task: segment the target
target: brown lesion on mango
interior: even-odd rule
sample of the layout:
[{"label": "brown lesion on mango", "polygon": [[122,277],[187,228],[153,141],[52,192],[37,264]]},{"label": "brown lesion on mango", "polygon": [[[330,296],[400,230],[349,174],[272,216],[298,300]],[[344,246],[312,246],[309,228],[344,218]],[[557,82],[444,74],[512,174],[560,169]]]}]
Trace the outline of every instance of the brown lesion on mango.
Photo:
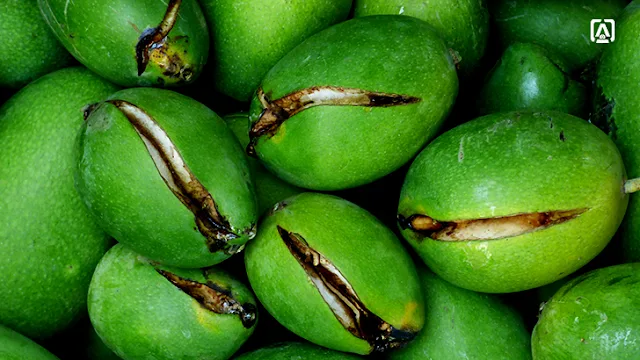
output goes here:
[{"label": "brown lesion on mango", "polygon": [[513,237],[537,231],[572,220],[590,209],[582,208],[583,209],[562,210],[543,212],[525,213],[499,217],[478,219],[451,221],[439,221],[422,214],[416,214],[406,217],[400,214],[398,216],[398,222],[402,230],[409,229],[422,237],[440,241],[450,242],[495,240]]},{"label": "brown lesion on mango", "polygon": [[188,44],[188,38],[185,44],[185,37],[177,37],[171,40],[168,35],[177,21],[182,0],[170,0],[164,17],[158,26],[159,27],[146,29],[140,36],[136,48],[136,58],[139,77],[146,71],[149,62],[156,64],[162,71],[164,75],[170,78],[177,79],[177,82],[189,82],[193,77],[194,71],[190,64],[186,64],[183,58],[184,51],[179,50]]},{"label": "brown lesion on mango", "polygon": [[259,138],[263,136],[272,137],[284,122],[295,115],[307,109],[318,106],[349,106],[372,107],[388,107],[414,104],[420,102],[420,98],[406,95],[369,91],[361,89],[330,86],[317,86],[300,90],[289,94],[279,99],[271,100],[265,93],[262,88],[258,89],[257,95],[263,109],[259,119],[252,124],[249,135],[250,141],[247,147],[247,154],[255,156],[255,146]]},{"label": "brown lesion on mango", "polygon": [[127,118],[143,142],[163,180],[172,192],[195,216],[195,221],[198,231],[206,238],[205,243],[211,253],[221,251],[228,255],[232,255],[241,251],[245,245],[233,245],[227,243],[238,238],[227,219],[221,214],[211,194],[190,170],[175,145],[166,133],[149,114],[135,105],[123,100],[110,100],[106,102],[117,107]]},{"label": "brown lesion on mango", "polygon": [[250,328],[255,324],[257,317],[257,310],[256,306],[250,303],[246,303],[242,304],[234,298],[233,294],[222,286],[211,281],[209,281],[205,284],[190,280],[164,270],[156,269],[156,271],[167,279],[175,286],[193,298],[206,309],[217,314],[228,314],[237,315],[245,328]]},{"label": "brown lesion on mango", "polygon": [[352,335],[368,342],[371,346],[372,352],[381,352],[400,347],[412,340],[417,335],[417,330],[411,329],[397,329],[370,311],[359,298],[352,286],[335,265],[321,254],[309,246],[306,240],[299,234],[288,231],[277,225],[279,235],[291,253],[303,269],[337,319]]}]

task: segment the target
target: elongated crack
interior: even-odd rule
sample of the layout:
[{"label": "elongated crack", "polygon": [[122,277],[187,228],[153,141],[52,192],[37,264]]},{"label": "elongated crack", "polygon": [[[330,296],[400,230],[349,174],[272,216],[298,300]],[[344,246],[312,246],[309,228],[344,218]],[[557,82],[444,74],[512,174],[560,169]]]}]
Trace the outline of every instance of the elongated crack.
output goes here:
[{"label": "elongated crack", "polygon": [[200,303],[206,309],[219,314],[229,314],[238,315],[242,323],[245,328],[251,328],[255,323],[257,318],[256,315],[257,310],[256,306],[250,303],[240,304],[227,289],[225,289],[220,285],[210,281],[205,284],[183,278],[175,274],[159,269],[155,270],[162,275],[174,285]]},{"label": "elongated crack", "polygon": [[372,351],[381,352],[401,346],[415,337],[416,332],[407,330],[397,329],[367,309],[360,299],[351,285],[339,270],[324,256],[310,247],[304,238],[300,235],[286,230],[279,226],[277,228],[280,236],[293,256],[303,268],[309,278],[315,286],[339,322],[353,335],[368,342],[372,346]]},{"label": "elongated crack", "polygon": [[250,142],[247,148],[247,153],[255,156],[255,145],[258,139],[263,136],[273,136],[285,121],[304,110],[318,106],[350,106],[373,107],[386,107],[407,105],[421,102],[420,98],[404,95],[369,91],[361,89],[330,86],[318,86],[297,91],[276,100],[269,100],[262,88],[258,89],[257,96],[263,108],[261,116],[252,126],[250,130]]},{"label": "elongated crack", "polygon": [[150,52],[156,49],[163,47],[167,37],[177,21],[182,0],[170,0],[163,18],[158,27],[146,29],[141,35],[136,46],[136,57],[138,69],[138,76],[141,76],[145,71],[150,59]]},{"label": "elongated crack", "polygon": [[175,145],[166,133],[149,114],[135,105],[124,100],[109,100],[108,102],[117,107],[127,118],[141,138],[162,178],[175,196],[194,214],[197,227],[199,231],[206,239],[206,244],[211,252],[216,252],[221,250],[225,253],[231,255],[243,250],[244,245],[229,245],[228,241],[238,238],[239,236],[234,234],[227,219],[219,213],[217,206],[212,196],[204,186],[195,176],[188,167]]},{"label": "elongated crack", "polygon": [[415,214],[407,217],[398,214],[398,221],[401,229],[409,229],[433,240],[446,241],[459,241],[494,240],[516,236],[544,229],[574,219],[589,209],[580,209],[564,210],[519,214],[508,216],[491,218],[451,221],[439,221],[422,214]]}]

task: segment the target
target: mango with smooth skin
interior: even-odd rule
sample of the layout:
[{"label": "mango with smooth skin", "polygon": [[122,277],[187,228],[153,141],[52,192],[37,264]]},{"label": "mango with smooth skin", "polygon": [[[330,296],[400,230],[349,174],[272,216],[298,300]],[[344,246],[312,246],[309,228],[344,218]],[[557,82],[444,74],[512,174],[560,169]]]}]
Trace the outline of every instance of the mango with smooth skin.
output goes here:
[{"label": "mango with smooth skin", "polygon": [[570,274],[587,263],[603,250],[615,233],[623,217],[628,201],[624,188],[626,177],[625,169],[616,146],[606,134],[593,125],[579,118],[559,112],[510,112],[484,116],[450,130],[429,144],[411,165],[402,188],[398,209],[398,222],[404,237],[428,266],[439,276],[457,286],[478,292],[503,293],[522,291],[546,285]]},{"label": "mango with smooth skin", "polygon": [[4,326],[0,325],[0,358],[4,360],[21,360],[25,359],[34,360],[58,360],[58,358],[42,347],[28,338]]},{"label": "mango with smooth skin", "polygon": [[310,37],[280,60],[266,75],[252,101],[250,112],[251,125],[248,152],[258,157],[268,169],[282,179],[297,186],[317,190],[339,190],[367,184],[392,172],[408,161],[434,136],[447,116],[457,94],[458,84],[456,70],[448,50],[436,32],[424,21],[408,16],[382,15],[356,18],[334,26]]},{"label": "mango with smooth skin", "polygon": [[249,281],[256,295],[267,311],[287,329],[313,343],[330,349],[364,355],[392,350],[411,341],[424,325],[424,306],[417,273],[411,258],[395,235],[371,214],[354,204],[334,196],[316,193],[303,193],[280,202],[262,221],[256,239],[247,245],[245,264]]},{"label": "mango with smooth skin", "polygon": [[147,257],[163,264],[188,268],[199,268],[214,265],[241,251],[247,241],[254,237],[257,219],[256,200],[245,156],[234,135],[221,118],[201,103],[173,91],[153,88],[135,88],[117,92],[104,101],[91,106],[80,141],[77,174],[77,189],[87,207],[104,230],[120,242]]},{"label": "mango with smooth skin", "polygon": [[235,360],[353,360],[362,358],[354,355],[331,350],[307,343],[297,342],[289,342],[274,345],[247,353],[235,358]]},{"label": "mango with smooth skin", "polygon": [[0,271],[4,274],[0,286],[0,323],[12,328],[31,338],[46,338],[66,328],[81,316],[86,306],[86,295],[93,270],[110,245],[108,237],[93,220],[74,188],[75,153],[78,133],[83,125],[83,112],[86,104],[103,100],[117,88],[84,68],[75,67],[61,70],[42,77],[19,91],[0,108],[0,143],[3,147],[0,163],[0,255]]},{"label": "mango with smooth skin", "polygon": [[414,341],[401,350],[390,353],[388,360],[408,360],[419,359],[430,360],[447,359],[451,360],[476,359],[531,360],[530,334],[519,314],[514,310],[500,301],[495,295],[477,293],[457,287],[445,281],[425,268],[418,268],[425,300],[425,326]]},{"label": "mango with smooth skin", "polygon": [[500,112],[520,110],[555,110],[578,116],[586,116],[587,91],[584,85],[572,79],[566,71],[566,67],[560,58],[556,58],[543,48],[531,43],[515,43],[507,48],[498,62],[489,74],[477,100],[478,114],[482,115]]},{"label": "mango with smooth skin", "polygon": [[640,350],[637,345],[640,340],[640,290],[638,286],[640,282],[640,263],[631,263],[602,268],[589,272],[565,284],[550,300],[543,304],[539,319],[533,331],[532,342],[533,360],[558,359],[566,360],[575,359],[637,359],[640,355]]},{"label": "mango with smooth skin", "polygon": [[257,307],[255,299],[248,288],[221,270],[213,268],[204,270],[194,269],[183,269],[161,266],[144,258],[123,245],[118,243],[105,255],[94,273],[88,295],[88,306],[90,319],[97,333],[111,350],[123,359],[184,359],[227,360],[250,337],[257,323]]},{"label": "mango with smooth skin", "polygon": [[[637,51],[640,47],[640,39],[636,36],[640,31],[640,2],[636,1],[629,4],[617,22],[616,41],[608,45],[602,56],[597,70],[596,91],[598,98],[595,104],[594,114],[594,121],[601,125],[609,134],[619,148],[630,177],[634,178],[640,176],[640,152],[637,147],[640,142],[640,100],[636,95],[640,92],[640,55]],[[629,261],[640,261],[640,198],[631,195],[628,211],[621,227],[621,235],[624,251],[623,256]]]},{"label": "mango with smooth skin", "polygon": [[37,0],[46,21],[56,36],[68,51],[81,63],[99,75],[114,83],[125,87],[144,86],[177,86],[193,82],[199,76],[207,62],[209,46],[209,34],[204,16],[196,0],[170,0],[166,1],[146,0],[113,0],[109,1],[93,0]]},{"label": "mango with smooth skin", "polygon": [[412,16],[425,21],[439,32],[447,45],[456,55],[457,64],[463,74],[470,74],[478,65],[485,52],[489,36],[489,14],[484,0],[433,0],[429,1],[419,0],[355,0],[354,13],[355,17],[387,14]]},{"label": "mango with smooth skin", "polygon": [[569,72],[580,71],[597,60],[601,53],[610,44],[602,44],[591,40],[591,19],[616,19],[623,9],[627,2],[623,0],[490,0],[488,9],[497,28],[497,35],[505,48],[514,42],[533,43],[539,45],[559,55],[566,63]]},{"label": "mango with smooth skin", "polygon": [[[247,157],[247,161],[249,166],[255,188],[259,214],[263,214],[279,202],[289,197],[303,192],[304,190],[285,182],[274,175],[264,168],[257,159]],[[247,113],[238,113],[225,116],[224,118],[229,128],[233,131],[243,148],[249,144],[249,122]]]},{"label": "mango with smooth skin", "polygon": [[42,17],[36,0],[4,0],[0,5],[0,36],[3,40],[1,44],[0,57],[0,87],[20,88],[32,81],[46,74],[62,68],[70,64],[72,57],[58,41]]},{"label": "mango with smooth skin", "polygon": [[352,4],[350,0],[200,0],[211,31],[211,52],[213,76],[213,83],[218,91],[239,101],[249,102],[265,74],[287,53],[310,36],[334,24],[344,21],[348,16]]}]

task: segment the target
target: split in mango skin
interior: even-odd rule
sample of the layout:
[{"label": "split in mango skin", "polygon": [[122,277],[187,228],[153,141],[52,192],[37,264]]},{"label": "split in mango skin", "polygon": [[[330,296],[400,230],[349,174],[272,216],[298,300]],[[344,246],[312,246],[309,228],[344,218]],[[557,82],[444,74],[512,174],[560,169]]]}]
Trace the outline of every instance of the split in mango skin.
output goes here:
[{"label": "split in mango skin", "polygon": [[190,98],[168,90],[148,88],[134,88],[115,93],[108,100],[87,109],[87,119],[80,138],[80,154],[77,173],[77,189],[87,206],[106,232],[145,256],[164,264],[189,268],[198,268],[214,265],[243,250],[244,244],[255,236],[257,217],[256,201],[245,155],[232,132],[220,117],[203,105]]}]

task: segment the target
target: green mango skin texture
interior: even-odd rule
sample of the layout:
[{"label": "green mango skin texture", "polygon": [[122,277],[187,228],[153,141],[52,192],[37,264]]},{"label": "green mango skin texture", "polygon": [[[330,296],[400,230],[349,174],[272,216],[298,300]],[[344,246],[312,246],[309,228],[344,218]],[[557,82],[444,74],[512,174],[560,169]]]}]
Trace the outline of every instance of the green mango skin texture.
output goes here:
[{"label": "green mango skin texture", "polygon": [[537,360],[554,359],[560,360],[579,359],[638,359],[640,352],[637,344],[640,340],[640,289],[637,285],[640,281],[640,263],[632,263],[598,269],[574,279],[561,288],[544,306],[533,332],[532,345],[533,358]]},{"label": "green mango skin texture", "polygon": [[[280,60],[267,74],[261,86],[270,99],[278,99],[296,91],[317,86],[335,86],[419,97],[422,101],[412,104],[387,107],[340,106],[317,106],[304,110],[284,122],[273,137],[260,137],[255,148],[258,156],[268,169],[282,179],[297,186],[317,190],[337,190],[359,186],[373,181],[392,172],[408,161],[435,135],[448,113],[457,95],[458,83],[456,71],[447,48],[433,29],[423,21],[411,17],[383,15],[358,18],[334,26],[308,39]],[[256,95],[253,100],[250,112],[250,121],[255,124],[263,110]]]},{"label": "green mango skin texture", "polygon": [[[598,90],[609,104],[605,109],[595,109],[600,111],[605,110],[609,117],[610,134],[620,150],[630,178],[640,177],[640,154],[637,148],[640,131],[640,102],[637,95],[640,90],[640,55],[637,50],[640,46],[640,40],[637,36],[640,31],[640,4],[636,1],[628,5],[621,17],[616,21],[616,41],[610,45],[603,54],[597,70],[597,82]],[[622,239],[625,252],[623,256],[632,261],[640,261],[640,198],[632,194],[627,213],[621,228]]]},{"label": "green mango skin texture", "polygon": [[536,45],[532,44],[517,43],[508,47],[490,74],[479,95],[478,106],[480,115],[517,110],[555,110],[578,116],[584,116],[587,99],[586,88],[580,83],[571,79],[563,70],[564,66],[556,63],[548,57],[548,52]]},{"label": "green mango skin texture", "polygon": [[[256,327],[245,328],[237,314],[217,314],[207,309],[156,271],[149,261],[123,245],[118,243],[105,255],[95,271],[88,294],[89,316],[97,333],[114,353],[124,359],[198,359],[221,360],[228,359],[248,338]],[[213,272],[206,278],[202,271],[163,267],[159,268],[190,280],[203,283],[210,279],[230,290],[234,298],[242,304],[249,303],[256,305],[255,299],[248,288],[222,271]]]},{"label": "green mango skin texture", "polygon": [[0,4],[0,36],[3,40],[0,46],[0,87],[5,87],[17,89],[44,75],[67,66],[73,58],[58,41],[42,17],[36,0],[3,0]]},{"label": "green mango skin texture", "polygon": [[[247,160],[254,184],[258,207],[258,213],[263,214],[275,206],[279,202],[287,198],[305,191],[304,190],[283,181],[266,170],[258,160],[247,156]],[[239,113],[228,115],[223,118],[236,137],[244,149],[249,143],[249,122],[247,114]]]},{"label": "green mango skin texture", "polygon": [[358,356],[334,351],[306,343],[293,343],[288,343],[278,344],[270,347],[264,348],[248,353],[234,359],[236,360],[351,360],[362,359]]},{"label": "green mango skin texture", "polygon": [[492,218],[520,214],[577,209],[590,209],[573,219],[539,230],[501,239],[465,241],[438,241],[425,238],[409,229],[402,230],[402,234],[435,273],[457,286],[476,291],[494,293],[515,292],[542,286],[566,276],[589,262],[607,245],[622,220],[628,200],[622,189],[626,176],[620,154],[611,140],[595,126],[573,116],[557,112],[523,113],[514,112],[484,116],[458,127],[440,136],[419,155],[411,166],[402,189],[398,213],[406,218],[414,214],[425,214],[439,221]]},{"label": "green mango skin texture", "polygon": [[0,359],[5,360],[21,360],[25,359],[34,360],[58,360],[58,358],[39,345],[28,338],[4,326],[0,325]]},{"label": "green mango skin texture", "polygon": [[451,359],[483,359],[526,360],[531,359],[530,335],[518,313],[504,304],[496,297],[459,288],[445,281],[426,269],[420,269],[419,273],[425,298],[426,318],[425,326],[418,337],[405,348],[390,353],[389,360],[406,360],[421,359],[428,360]]},{"label": "green mango skin texture", "polygon": [[[78,170],[78,190],[85,203],[107,233],[146,257],[167,265],[191,268],[211,266],[228,258],[222,251],[211,253],[206,245],[206,239],[197,229],[194,215],[171,191],[160,175],[145,145],[124,114],[110,103],[104,103],[89,116],[81,142]],[[249,232],[257,221],[255,197],[244,153],[233,134],[220,117],[203,105],[183,95],[167,90],[151,88],[135,88],[114,93],[109,99],[125,100],[136,105],[148,113],[168,135],[195,176],[211,194],[221,215],[226,217],[238,238],[228,243],[241,245],[249,240]]]},{"label": "green mango skin texture", "polygon": [[449,0],[445,1],[439,0],[355,0],[354,15],[356,17],[387,14],[392,15],[404,15],[416,17],[427,22],[439,32],[446,41],[446,45],[458,53],[460,70],[464,74],[471,74],[479,63],[485,52],[489,34],[489,13],[483,0]]},{"label": "green mango skin texture", "polygon": [[369,310],[396,328],[404,328],[416,331],[422,328],[424,321],[423,301],[418,277],[411,258],[393,233],[368,212],[345,200],[333,196],[315,193],[304,193],[285,200],[277,210],[265,217],[260,225],[256,239],[247,245],[245,263],[250,284],[256,295],[269,313],[280,323],[294,333],[318,345],[335,350],[363,354],[371,353],[371,347],[365,340],[358,338],[347,331],[337,319],[301,266],[290,252],[278,233],[277,226],[301,235],[311,247],[331,261],[344,276]]},{"label": "green mango skin texture", "polygon": [[86,294],[93,270],[109,246],[108,237],[99,228],[85,208],[74,187],[75,152],[77,135],[83,123],[83,109],[86,104],[104,99],[117,88],[83,68],[68,68],[46,75],[25,87],[0,108],[0,142],[3,146],[0,164],[0,268],[4,278],[0,282],[0,322],[32,338],[46,338],[65,328],[81,315],[86,305]]},{"label": "green mango skin texture", "polygon": [[177,21],[168,35],[165,46],[169,56],[177,56],[185,64],[190,64],[193,75],[188,79],[164,74],[164,70],[150,60],[144,73],[138,77],[136,57],[136,46],[141,35],[147,29],[158,27],[167,10],[167,2],[154,0],[114,0],[110,1],[94,0],[37,0],[45,19],[57,37],[67,50],[80,62],[96,73],[110,81],[125,87],[144,86],[174,86],[194,81],[199,75],[207,61],[209,46],[209,37],[205,18],[196,0],[183,0]]},{"label": "green mango skin texture", "polygon": [[609,44],[598,44],[590,41],[590,26],[591,19],[616,19],[626,4],[625,0],[494,0],[489,2],[489,9],[494,22],[497,26],[498,35],[505,47],[516,42],[535,43],[559,55],[566,61],[570,73],[584,68],[590,63],[596,60],[601,53]]},{"label": "green mango skin texture", "polygon": [[249,101],[266,73],[286,54],[308,37],[334,24],[344,21],[347,17],[352,5],[352,0],[199,0],[211,29],[211,58],[216,59],[212,62],[214,84],[217,90],[240,101]]}]

